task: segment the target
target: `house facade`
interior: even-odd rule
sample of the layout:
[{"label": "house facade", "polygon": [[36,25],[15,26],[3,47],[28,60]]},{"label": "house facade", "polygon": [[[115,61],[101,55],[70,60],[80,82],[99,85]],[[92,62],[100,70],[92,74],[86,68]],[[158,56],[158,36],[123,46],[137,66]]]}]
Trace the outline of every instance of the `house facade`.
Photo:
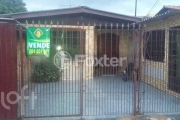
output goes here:
[{"label": "house facade", "polygon": [[143,45],[143,49],[144,53],[142,56],[142,80],[155,87],[168,93],[177,97],[180,97],[179,94],[179,77],[178,68],[179,64],[178,60],[179,54],[178,50],[179,40],[179,30],[180,20],[179,22],[180,16],[180,7],[174,6],[164,6],[156,15],[155,17],[150,18],[142,20],[141,24],[144,30],[145,38],[144,36]]},{"label": "house facade", "polygon": [[[122,73],[127,64],[126,64],[128,60],[132,59],[132,56],[129,51],[132,51],[131,46],[133,41],[132,36],[133,34],[131,30],[132,26],[131,24],[135,22],[140,20],[140,18],[124,15],[107,12],[93,9],[86,7],[78,7],[76,8],[63,9],[44,11],[32,12],[4,15],[1,17],[8,17],[13,18],[26,28],[27,27],[50,27],[51,31],[51,45],[52,51],[56,51],[57,46],[61,46],[62,50],[67,52],[72,56],[73,60],[70,68],[63,69],[63,79],[66,80],[80,79],[80,70],[83,66],[83,79],[91,79],[95,76],[101,75],[105,75]],[[121,58],[120,63],[122,65],[114,67],[111,66],[107,67],[103,67],[98,65],[94,67],[92,63],[96,58],[107,57],[103,55],[106,55],[110,58],[114,57]],[[84,59],[84,63],[82,67],[78,66],[75,60],[75,55],[85,55],[86,59],[82,58],[80,59]],[[25,79],[29,79],[30,77],[28,72],[30,67],[24,66],[27,70],[25,72]],[[29,56],[27,60],[25,55],[24,58],[25,63],[30,64],[29,59],[34,60],[34,56]],[[26,37],[26,33],[24,32],[24,36],[23,40],[24,48],[26,48],[25,41]],[[19,55],[21,50],[20,51],[18,47]],[[76,76],[74,75],[79,74]],[[22,51],[25,52],[25,50]]]},{"label": "house facade", "polygon": [[[170,65],[174,58],[172,57],[175,53],[170,54],[170,45],[172,44],[170,40],[172,38],[173,30],[176,34],[180,33],[178,32],[180,13],[179,14],[180,8],[176,6],[164,6],[154,17],[142,19],[135,17],[112,13],[93,9],[86,7],[79,7],[75,8],[40,11],[35,12],[19,13],[3,15],[0,17],[8,18],[12,18],[16,20],[25,27],[50,27],[51,31],[51,49],[52,47],[54,52],[58,46],[62,46],[63,50],[69,53],[73,59],[73,61],[70,68],[64,69],[63,79],[66,80],[80,79],[82,75],[84,79],[91,79],[96,76],[103,75],[119,74],[123,72],[129,62],[137,62],[136,66],[140,71],[141,80],[146,82],[160,89],[179,97],[178,90],[179,92],[179,87],[175,88],[174,84],[179,84],[170,78],[176,78],[173,71],[178,68],[173,67],[173,65]],[[121,58],[119,67],[109,67],[95,66],[92,64],[95,58],[99,59],[100,57],[104,57],[104,54],[111,58],[114,57]],[[28,57],[28,60],[24,55],[24,63],[28,63],[23,67],[26,67],[24,77],[26,81],[31,78],[29,71],[31,67],[29,67],[31,63],[29,60],[34,60],[34,56],[32,57]],[[81,59],[83,59],[84,64],[80,67],[75,60],[75,55],[80,55]],[[23,51],[25,56],[25,50],[26,46],[25,44],[26,34],[24,31],[23,45],[24,50]],[[137,30],[139,26],[141,35],[135,32],[135,27]],[[20,45],[18,45],[18,54],[20,57]],[[80,70],[84,71],[81,76],[80,74]],[[75,41],[69,43],[66,41]],[[18,44],[22,44],[19,41]],[[83,55],[86,59],[81,56]],[[18,61],[20,62],[20,58]]]}]

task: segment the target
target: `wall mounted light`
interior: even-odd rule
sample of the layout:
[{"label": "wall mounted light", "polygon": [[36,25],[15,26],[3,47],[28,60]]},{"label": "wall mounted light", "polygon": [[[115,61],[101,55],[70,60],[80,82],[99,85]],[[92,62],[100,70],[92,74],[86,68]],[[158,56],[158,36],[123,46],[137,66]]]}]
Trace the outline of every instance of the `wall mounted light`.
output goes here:
[{"label": "wall mounted light", "polygon": [[57,46],[56,49],[58,51],[60,51],[62,49],[61,46]]}]

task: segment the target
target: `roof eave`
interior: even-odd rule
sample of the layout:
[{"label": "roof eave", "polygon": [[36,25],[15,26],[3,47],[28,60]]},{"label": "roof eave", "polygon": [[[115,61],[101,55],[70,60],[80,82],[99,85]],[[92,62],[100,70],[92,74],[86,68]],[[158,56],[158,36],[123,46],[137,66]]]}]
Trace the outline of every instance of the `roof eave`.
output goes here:
[{"label": "roof eave", "polygon": [[129,16],[124,15],[120,14],[106,12],[102,12],[98,10],[94,10],[92,9],[90,10],[84,9],[84,13],[86,13],[98,15],[108,17],[119,19],[122,19],[134,22],[140,20],[141,20],[141,18]]},{"label": "roof eave", "polygon": [[141,21],[135,23],[137,24],[141,23],[142,24],[151,22],[162,19],[169,17],[173,15],[180,14],[180,11],[174,10],[170,10],[166,12],[166,13],[154,16],[155,17],[148,18]]},{"label": "roof eave", "polygon": [[6,23],[16,23],[17,21],[15,19],[11,18],[0,18],[0,23],[3,23],[1,22]]},{"label": "roof eave", "polygon": [[80,13],[86,13],[102,16],[113,18],[120,19],[122,19],[134,22],[141,20],[141,18],[130,16],[120,14],[112,13],[104,11],[93,9],[86,7],[75,7],[77,8],[63,9],[49,10],[41,11],[31,12],[19,13],[11,14],[1,15],[0,17],[10,17],[15,19],[32,18],[39,17],[43,17],[59,15],[73,14]]}]

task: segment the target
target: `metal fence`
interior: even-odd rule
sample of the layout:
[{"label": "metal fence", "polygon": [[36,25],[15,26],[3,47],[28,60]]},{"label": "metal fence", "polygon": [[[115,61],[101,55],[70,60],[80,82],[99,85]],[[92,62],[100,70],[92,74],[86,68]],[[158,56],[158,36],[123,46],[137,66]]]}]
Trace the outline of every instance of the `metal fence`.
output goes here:
[{"label": "metal fence", "polygon": [[[176,113],[180,111],[179,100],[178,64],[179,51],[178,47],[179,41],[179,28],[163,29],[153,29],[144,28],[139,25],[111,24],[98,24],[88,25],[76,23],[78,25],[50,24],[40,24],[26,24],[26,26],[39,28],[44,27],[50,27],[51,32],[50,53],[50,57],[28,56],[25,54],[26,48],[26,31],[23,27],[19,26],[17,32],[18,40],[17,38],[18,68],[18,81],[19,89],[26,85],[28,88],[22,93],[23,99],[19,105],[19,112],[21,117],[29,118],[44,117],[68,117],[75,116],[87,118],[90,117],[116,117],[124,115],[146,113]],[[58,71],[59,78],[54,79],[49,79],[53,71]],[[39,78],[37,77],[39,74],[43,74]],[[25,98],[29,95],[29,99]]]},{"label": "metal fence", "polygon": [[178,59],[177,59],[179,55],[178,51],[179,37],[178,32],[179,34],[179,29],[175,27],[176,28],[162,29],[146,30],[144,37],[145,42],[144,45],[144,52],[143,56],[144,56],[142,68],[142,75],[143,73],[142,80],[146,83],[141,86],[140,84],[140,90],[143,95],[142,94],[141,111],[145,113],[173,114],[178,113],[180,109],[179,104],[179,94],[178,90],[179,86],[178,82],[178,71],[177,67],[179,66]]}]

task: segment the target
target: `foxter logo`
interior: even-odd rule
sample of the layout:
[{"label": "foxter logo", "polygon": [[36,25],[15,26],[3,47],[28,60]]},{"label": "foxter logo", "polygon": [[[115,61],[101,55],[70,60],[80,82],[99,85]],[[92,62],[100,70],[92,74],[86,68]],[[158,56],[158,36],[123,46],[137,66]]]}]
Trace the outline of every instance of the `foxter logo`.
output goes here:
[{"label": "foxter logo", "polygon": [[37,38],[40,38],[43,34],[43,32],[38,28],[37,28],[34,33]]}]

